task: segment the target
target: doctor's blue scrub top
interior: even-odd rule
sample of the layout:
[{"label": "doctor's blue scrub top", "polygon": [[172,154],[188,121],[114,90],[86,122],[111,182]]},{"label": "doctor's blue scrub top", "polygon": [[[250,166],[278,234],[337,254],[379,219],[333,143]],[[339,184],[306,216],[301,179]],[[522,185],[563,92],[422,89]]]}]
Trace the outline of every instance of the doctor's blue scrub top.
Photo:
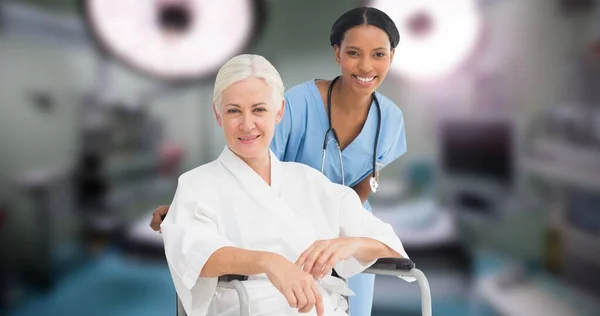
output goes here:
[{"label": "doctor's blue scrub top", "polygon": [[[314,79],[288,89],[285,95],[286,103],[282,120],[276,127],[275,134],[270,147],[276,156],[282,161],[291,161],[303,163],[321,171],[324,136],[329,127],[327,110]],[[378,118],[377,106],[373,102],[362,130],[354,140],[342,150],[342,155],[345,185],[351,188],[372,174],[372,161]],[[405,153],[407,149],[402,111],[390,100],[376,91],[376,96],[380,104],[381,110],[381,127],[376,160],[381,169]],[[342,173],[337,144],[330,132],[324,166],[324,174],[333,182],[342,184]],[[370,211],[370,206],[367,201],[364,206]]]}]

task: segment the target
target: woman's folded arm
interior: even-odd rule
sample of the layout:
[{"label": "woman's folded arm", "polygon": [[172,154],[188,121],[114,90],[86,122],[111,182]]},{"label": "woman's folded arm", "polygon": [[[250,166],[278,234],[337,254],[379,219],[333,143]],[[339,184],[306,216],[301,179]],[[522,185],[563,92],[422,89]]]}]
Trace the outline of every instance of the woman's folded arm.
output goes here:
[{"label": "woman's folded arm", "polygon": [[222,247],[213,253],[205,264],[200,273],[200,277],[217,277],[230,274],[245,275],[252,275],[267,273],[267,267],[273,258],[274,254],[269,252],[248,250],[234,247]]}]

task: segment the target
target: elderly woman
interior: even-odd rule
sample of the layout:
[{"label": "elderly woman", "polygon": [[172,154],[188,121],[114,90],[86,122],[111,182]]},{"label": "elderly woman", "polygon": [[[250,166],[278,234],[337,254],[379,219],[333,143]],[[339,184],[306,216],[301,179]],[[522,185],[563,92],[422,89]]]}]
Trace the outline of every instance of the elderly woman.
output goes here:
[{"label": "elderly woman", "polygon": [[187,313],[191,315],[235,315],[239,313],[239,304],[235,290],[217,288],[218,277],[227,274],[250,275],[244,284],[248,291],[252,315],[295,315],[302,312],[311,315],[346,315],[347,304],[341,295],[352,295],[348,288],[339,286],[340,279],[330,276],[333,268],[343,279],[361,273],[380,257],[408,257],[392,228],[364,210],[358,195],[350,188],[330,182],[323,174],[308,166],[298,163],[279,161],[269,148],[275,129],[285,111],[283,83],[277,71],[265,58],[255,55],[241,55],[231,59],[219,71],[214,88],[213,109],[217,122],[223,129],[227,145],[217,160],[188,171],[180,177],[176,193],[169,212],[161,225],[167,259],[177,292]]}]

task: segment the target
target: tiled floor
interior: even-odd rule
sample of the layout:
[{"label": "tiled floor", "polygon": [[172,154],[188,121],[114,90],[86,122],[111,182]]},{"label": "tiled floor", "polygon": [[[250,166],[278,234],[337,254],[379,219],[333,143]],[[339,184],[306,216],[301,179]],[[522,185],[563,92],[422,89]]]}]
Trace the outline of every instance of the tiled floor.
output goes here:
[{"label": "tiled floor", "polygon": [[60,281],[52,292],[29,299],[27,303],[8,314],[12,316],[43,316],[48,315],[81,316],[132,316],[173,315],[175,308],[175,292],[167,265],[162,264],[132,261],[111,253]]}]

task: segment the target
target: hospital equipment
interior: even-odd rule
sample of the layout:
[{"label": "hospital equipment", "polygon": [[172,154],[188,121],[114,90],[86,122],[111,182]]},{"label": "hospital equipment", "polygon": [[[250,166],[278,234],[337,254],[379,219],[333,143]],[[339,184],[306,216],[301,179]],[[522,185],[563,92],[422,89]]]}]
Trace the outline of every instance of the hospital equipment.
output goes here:
[{"label": "hospital equipment", "polygon": [[[381,258],[374,264],[363,272],[378,275],[382,275],[402,277],[415,277],[420,287],[422,315],[427,316],[431,316],[431,297],[428,280],[421,270],[415,268],[415,264],[409,259],[405,258]],[[226,275],[219,278],[218,286],[225,288],[235,289],[238,295],[240,303],[240,316],[250,316],[249,303],[247,299],[248,295],[242,282],[248,278],[246,276],[234,275]],[[177,298],[176,316],[187,316],[179,300]]]},{"label": "hospital equipment", "polygon": [[[477,254],[482,261],[492,261],[497,266],[479,277],[475,288],[470,314],[475,315],[482,314],[482,307],[489,306],[496,314],[505,315],[547,315],[552,316],[575,315],[596,315],[600,307],[600,301],[595,293],[586,293],[566,280],[546,272],[535,269],[527,268],[511,259],[487,253]],[[588,271],[587,276],[594,275]]]},{"label": "hospital equipment", "polygon": [[[24,174],[18,174],[14,182],[17,197],[32,203],[35,216],[33,235],[35,246],[30,248],[36,259],[19,266],[31,283],[49,289],[64,271],[81,262],[84,257],[107,243],[114,242],[132,217],[137,217],[140,209],[159,202],[157,197],[154,202],[147,197],[169,196],[173,187],[163,184],[173,179],[163,171],[166,164],[172,164],[162,153],[164,147],[162,127],[157,117],[147,110],[157,97],[176,90],[171,85],[142,93],[129,103],[112,97],[107,92],[110,79],[108,75],[110,65],[104,55],[99,57],[99,70],[95,83],[90,92],[81,97],[78,104],[76,129],[77,137],[74,164],[41,170],[29,170]],[[172,174],[177,174],[176,170],[170,169]]]},{"label": "hospital equipment", "polygon": [[[329,133],[331,133],[335,139],[339,157],[342,180],[342,185],[345,185],[345,175],[339,139],[336,132],[331,123],[331,95],[334,84],[339,78],[339,76],[332,80],[329,86],[327,96],[328,120],[329,127],[324,136],[321,170],[322,174],[324,171],[327,147],[329,142]],[[374,140],[372,162],[372,175],[370,181],[370,185],[372,192],[376,192],[379,186],[379,168],[380,166],[377,162],[377,149],[380,131],[381,129],[381,107],[374,91],[371,98],[375,103],[378,113],[377,127]]]},{"label": "hospital equipment", "polygon": [[[549,229],[545,252],[545,264],[547,269],[560,275],[562,279],[597,297],[600,292],[600,247],[597,240],[600,233],[600,216],[598,212],[598,203],[600,203],[600,143],[600,94],[597,88],[600,81],[600,42],[597,36],[584,51],[580,53],[570,66],[567,79],[566,100],[556,105],[540,111],[528,133],[529,139],[525,157],[524,170],[529,179],[536,180],[542,185],[536,186],[536,198],[542,202],[550,218]],[[596,6],[595,17],[600,13],[600,7]]]},{"label": "hospital equipment", "polygon": [[506,211],[515,207],[510,203],[515,203],[517,181],[515,172],[516,158],[516,129],[513,122],[509,118],[477,114],[466,117],[448,117],[441,119],[437,127],[439,140],[438,151],[440,169],[440,191],[443,204],[452,210],[456,211],[462,216],[473,216],[487,219],[502,215]]}]

